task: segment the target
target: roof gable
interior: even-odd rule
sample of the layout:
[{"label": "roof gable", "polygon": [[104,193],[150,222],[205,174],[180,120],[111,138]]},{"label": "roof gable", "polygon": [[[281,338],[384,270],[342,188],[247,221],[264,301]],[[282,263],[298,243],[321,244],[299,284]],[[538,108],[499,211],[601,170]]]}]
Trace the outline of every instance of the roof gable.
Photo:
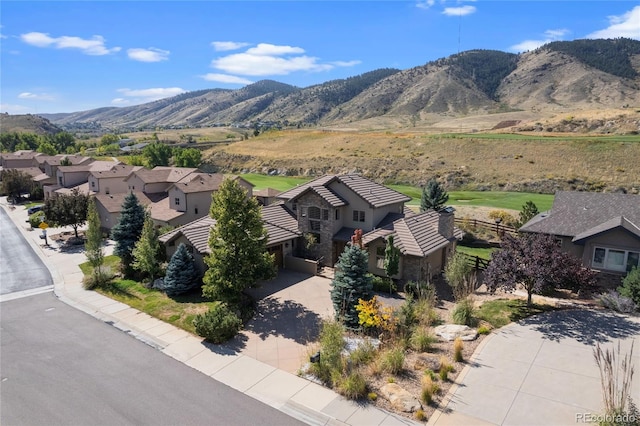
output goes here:
[{"label": "roof gable", "polygon": [[579,244],[590,238],[594,237],[600,234],[619,228],[623,229],[640,238],[640,228],[622,216],[618,216],[577,235],[573,238],[572,242]]}]

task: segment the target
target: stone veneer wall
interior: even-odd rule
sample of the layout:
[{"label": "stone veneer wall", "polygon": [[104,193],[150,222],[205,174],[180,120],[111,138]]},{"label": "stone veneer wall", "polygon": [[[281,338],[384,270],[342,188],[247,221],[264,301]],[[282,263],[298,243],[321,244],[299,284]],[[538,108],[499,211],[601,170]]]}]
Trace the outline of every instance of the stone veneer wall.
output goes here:
[{"label": "stone veneer wall", "polygon": [[[311,232],[320,234],[320,243],[313,246],[310,250],[306,250],[304,246],[304,240],[301,248],[302,254],[310,255],[316,259],[323,258],[322,264],[330,264],[332,259],[333,241],[333,235],[338,231],[335,218],[335,208],[331,207],[327,202],[315,193],[308,193],[297,199],[297,207],[298,229],[304,234]],[[329,210],[328,220],[319,219],[320,225],[320,231],[311,231],[310,227],[308,211],[309,207],[316,207]],[[307,215],[302,217],[303,212]]]}]

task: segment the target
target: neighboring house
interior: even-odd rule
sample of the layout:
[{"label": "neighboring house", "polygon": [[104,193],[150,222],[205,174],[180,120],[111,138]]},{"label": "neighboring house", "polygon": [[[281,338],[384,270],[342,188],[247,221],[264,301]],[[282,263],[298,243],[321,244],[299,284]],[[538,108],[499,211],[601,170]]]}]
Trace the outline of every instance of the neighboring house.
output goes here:
[{"label": "neighboring house", "polygon": [[[278,267],[285,267],[285,258],[292,255],[297,241],[301,234],[295,229],[297,222],[294,213],[282,204],[262,207],[262,217],[267,234],[267,248],[269,252],[274,254],[275,262]],[[208,241],[211,227],[217,222],[208,215],[162,235],[159,239],[165,246],[168,260],[173,255],[180,244],[185,244],[194,257],[199,272],[203,275],[206,269],[204,257],[210,253]]]},{"label": "neighboring house", "polygon": [[[214,174],[194,172],[189,174],[177,182],[170,185],[167,190],[171,209],[184,213],[181,219],[182,225],[209,214],[213,193],[218,191],[219,187],[226,177],[224,174]],[[247,191],[248,197],[252,196],[253,185],[241,177],[233,176],[228,177],[235,180]]]},{"label": "neighboring house", "polygon": [[158,166],[152,169],[141,168],[132,172],[125,180],[127,183],[129,191],[141,191],[147,193],[155,193],[166,192],[170,186],[184,178],[191,173],[200,172],[197,168],[185,168],[162,166]]},{"label": "neighboring house", "polygon": [[570,192],[562,191],[556,193],[551,210],[537,215],[520,228],[521,232],[549,234],[557,237],[563,250],[580,258],[584,266],[607,273],[624,274],[634,266],[640,266],[640,195],[609,193]]},{"label": "neighboring house", "polygon": [[103,171],[91,171],[88,177],[88,181],[89,187],[92,192],[103,194],[120,193],[125,193],[129,192],[128,183],[127,185],[126,178],[133,172],[142,169],[142,166],[132,166],[124,164],[118,164],[109,170]]},{"label": "neighboring house", "polygon": [[[156,226],[160,227],[168,225],[173,226],[180,226],[179,218],[183,213],[170,209],[168,197],[166,193],[161,193],[147,194],[140,191],[134,191],[139,203],[150,210],[151,216]],[[101,228],[108,231],[112,229],[117,223],[119,219],[122,206],[128,193],[117,193],[115,194],[95,194],[96,205],[101,223]]]},{"label": "neighboring house", "polygon": [[88,182],[89,175],[93,172],[100,171],[108,171],[112,169],[120,163],[119,161],[94,161],[90,163],[81,165],[63,166],[58,166],[56,173],[57,183],[60,187],[71,187]]},{"label": "neighboring house", "polygon": [[255,191],[253,191],[253,194],[262,206],[267,206],[275,203],[278,201],[277,196],[282,192],[278,190],[273,188],[266,188],[266,189]]},{"label": "neighboring house", "polygon": [[2,169],[27,168],[34,166],[34,158],[39,156],[43,156],[43,154],[28,150],[23,150],[12,153],[0,153],[0,165]]},{"label": "neighboring house", "polygon": [[[57,179],[57,170],[63,160],[68,160],[71,166],[84,165],[94,162],[92,158],[79,155],[56,155],[54,156],[48,156],[42,163],[40,167],[49,177],[53,177]],[[40,162],[38,158],[36,158],[36,162]]]}]

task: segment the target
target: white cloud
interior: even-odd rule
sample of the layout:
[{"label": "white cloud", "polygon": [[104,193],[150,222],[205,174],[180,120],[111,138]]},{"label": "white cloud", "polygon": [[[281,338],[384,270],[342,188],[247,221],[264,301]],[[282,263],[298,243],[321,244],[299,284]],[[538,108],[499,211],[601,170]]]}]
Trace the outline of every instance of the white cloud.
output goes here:
[{"label": "white cloud", "polygon": [[352,66],[361,62],[357,61],[340,61],[321,63],[319,58],[304,55],[305,50],[299,47],[283,45],[276,45],[265,43],[261,43],[248,49],[244,52],[232,54],[214,59],[211,63],[211,67],[223,71],[227,74],[250,76],[285,75],[295,72],[303,71],[310,72],[317,72],[330,70],[336,67]]},{"label": "white cloud", "polygon": [[472,14],[476,12],[476,10],[477,10],[475,6],[465,5],[466,6],[454,7],[446,7],[443,11],[442,13],[447,16],[464,16]]},{"label": "white cloud", "polygon": [[265,43],[261,43],[254,47],[250,48],[245,52],[250,55],[267,56],[279,56],[289,54],[301,54],[305,52],[303,48],[288,46],[281,46]]},{"label": "white cloud", "polygon": [[224,41],[215,41],[210,43],[216,51],[228,51],[240,49],[249,45],[249,43],[242,42]]},{"label": "white cloud", "polygon": [[[174,87],[172,88],[160,88],[138,89],[130,89],[126,88],[118,89],[117,92],[122,93],[123,96],[136,99],[131,101],[140,102],[148,102],[173,96],[186,92],[183,88]],[[122,102],[122,98],[115,98],[118,99]]]},{"label": "white cloud", "polygon": [[565,36],[571,32],[567,29],[556,29],[554,30],[546,30],[544,33],[544,38],[537,40],[526,40],[510,47],[509,50],[515,52],[521,52],[534,50],[544,45],[553,41],[561,40]]},{"label": "white cloud", "polygon": [[600,38],[614,38],[623,37],[635,39],[640,39],[640,6],[636,6],[631,10],[619,16],[608,16],[609,27],[594,32],[586,36],[591,39]]},{"label": "white cloud", "polygon": [[136,61],[145,62],[158,62],[162,61],[167,60],[170,53],[169,51],[155,48],[150,48],[146,49],[140,48],[132,48],[127,50],[127,54],[129,58]]},{"label": "white cloud", "polygon": [[435,0],[417,0],[416,5],[416,7],[423,9],[428,9],[433,6],[434,6],[435,2]]},{"label": "white cloud", "polygon": [[39,93],[39,94],[28,92],[23,92],[18,95],[19,100],[20,99],[40,100],[49,101],[55,100],[53,96],[46,93]]},{"label": "white cloud", "polygon": [[111,102],[111,104],[116,105],[129,105],[131,102],[128,100],[124,98],[114,98]]},{"label": "white cloud", "polygon": [[32,32],[19,35],[20,39],[26,43],[38,47],[53,47],[59,49],[77,49],[88,55],[92,55],[99,56],[117,52],[121,50],[120,46],[108,49],[105,45],[105,39],[101,36],[95,35],[90,39],[83,39],[79,37],[70,36],[52,37],[45,33],[37,32]]},{"label": "white cloud", "polygon": [[222,83],[235,84],[252,84],[253,81],[240,77],[226,74],[214,73],[208,73],[201,76],[204,80],[209,81],[213,81]]}]

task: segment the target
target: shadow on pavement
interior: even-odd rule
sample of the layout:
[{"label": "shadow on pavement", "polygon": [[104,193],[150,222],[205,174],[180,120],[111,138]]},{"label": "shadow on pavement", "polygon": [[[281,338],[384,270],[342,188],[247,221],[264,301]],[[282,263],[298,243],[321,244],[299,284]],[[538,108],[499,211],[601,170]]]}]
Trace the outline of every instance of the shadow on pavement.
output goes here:
[{"label": "shadow on pavement", "polygon": [[281,300],[270,298],[265,298],[257,302],[258,307],[257,312],[253,319],[247,325],[246,330],[255,333],[263,340],[270,336],[281,336],[295,341],[300,344],[306,344],[315,340],[319,333],[321,319],[319,315],[305,308],[305,306],[291,300]]},{"label": "shadow on pavement", "polygon": [[640,323],[631,320],[627,317],[608,311],[574,309],[548,313],[531,317],[521,321],[521,324],[532,326],[535,330],[544,334],[544,338],[555,341],[567,338],[572,338],[582,343],[589,345],[597,343],[604,343],[618,339],[624,339],[640,334]]},{"label": "shadow on pavement", "polygon": [[265,298],[293,285],[297,284],[313,276],[311,275],[287,270],[285,274],[280,271],[275,279],[267,281],[262,281],[259,283],[259,287],[248,289],[247,292],[248,293],[257,300]]}]

